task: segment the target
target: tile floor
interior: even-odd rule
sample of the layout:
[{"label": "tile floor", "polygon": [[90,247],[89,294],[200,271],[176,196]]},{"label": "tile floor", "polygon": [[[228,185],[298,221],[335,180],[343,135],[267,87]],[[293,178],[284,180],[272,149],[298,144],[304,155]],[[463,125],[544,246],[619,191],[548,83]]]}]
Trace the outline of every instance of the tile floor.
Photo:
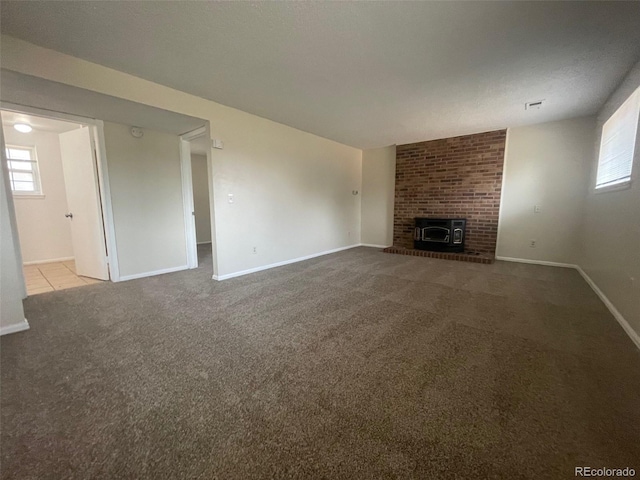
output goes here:
[{"label": "tile floor", "polygon": [[89,284],[99,283],[101,281],[95,279],[76,275],[75,262],[72,260],[69,261],[59,262],[23,266],[25,277],[27,290],[27,294],[31,295],[82,286]]}]

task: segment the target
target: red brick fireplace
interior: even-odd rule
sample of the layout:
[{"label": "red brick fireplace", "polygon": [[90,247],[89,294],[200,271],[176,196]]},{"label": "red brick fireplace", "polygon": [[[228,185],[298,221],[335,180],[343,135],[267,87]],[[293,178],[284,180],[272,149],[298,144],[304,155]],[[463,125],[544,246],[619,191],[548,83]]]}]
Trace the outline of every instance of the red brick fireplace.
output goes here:
[{"label": "red brick fireplace", "polygon": [[414,222],[415,217],[467,218],[465,251],[493,257],[495,253],[506,135],[506,129],[477,134],[397,146],[396,153],[396,178],[394,220],[394,248],[413,248]]}]

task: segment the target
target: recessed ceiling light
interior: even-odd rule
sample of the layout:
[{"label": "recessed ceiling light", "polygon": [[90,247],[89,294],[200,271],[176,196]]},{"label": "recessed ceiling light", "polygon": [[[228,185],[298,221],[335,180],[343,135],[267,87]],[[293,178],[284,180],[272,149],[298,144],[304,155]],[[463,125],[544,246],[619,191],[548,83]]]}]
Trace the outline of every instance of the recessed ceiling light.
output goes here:
[{"label": "recessed ceiling light", "polygon": [[18,123],[14,125],[14,128],[18,131],[22,133],[28,133],[32,131],[32,127],[30,125],[22,123]]}]

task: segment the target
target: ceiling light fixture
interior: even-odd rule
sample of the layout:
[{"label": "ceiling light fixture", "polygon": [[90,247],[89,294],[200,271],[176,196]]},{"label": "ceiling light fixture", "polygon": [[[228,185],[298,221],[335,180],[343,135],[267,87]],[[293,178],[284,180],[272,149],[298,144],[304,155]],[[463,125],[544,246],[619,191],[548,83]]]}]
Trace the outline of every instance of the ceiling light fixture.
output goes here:
[{"label": "ceiling light fixture", "polygon": [[14,125],[14,128],[18,131],[22,133],[28,133],[32,131],[32,127],[30,125],[22,123],[18,123]]}]

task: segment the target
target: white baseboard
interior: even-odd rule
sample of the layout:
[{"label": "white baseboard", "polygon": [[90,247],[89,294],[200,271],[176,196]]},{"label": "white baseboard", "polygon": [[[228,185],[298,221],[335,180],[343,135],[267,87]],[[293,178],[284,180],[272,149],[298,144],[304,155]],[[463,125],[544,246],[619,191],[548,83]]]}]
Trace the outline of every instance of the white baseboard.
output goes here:
[{"label": "white baseboard", "polygon": [[69,261],[74,260],[74,257],[60,257],[62,258],[58,258],[45,260],[34,261],[24,262],[23,263],[24,266],[45,264],[58,262]]},{"label": "white baseboard", "polygon": [[28,321],[25,319],[19,323],[6,326],[0,328],[0,336],[27,330],[30,328]]},{"label": "white baseboard", "polygon": [[563,263],[538,260],[524,259],[520,258],[508,257],[496,256],[495,259],[498,260],[512,262],[530,264],[549,266],[567,268],[573,268],[575,269],[579,267],[574,264]]},{"label": "white baseboard", "polygon": [[576,266],[576,269],[593,290],[598,296],[625,331],[638,348],[640,349],[640,336],[632,327],[595,283],[580,266]]},{"label": "white baseboard", "polygon": [[349,249],[360,246],[360,244],[354,244],[352,245],[338,248],[322,252],[306,256],[284,261],[236,272],[224,275],[214,275],[212,278],[219,281],[225,280],[265,270],[303,261]]},{"label": "white baseboard", "polygon": [[497,260],[540,265],[568,268],[572,268],[578,271],[583,278],[604,304],[616,320],[621,326],[636,346],[640,349],[640,335],[631,326],[627,321],[595,283],[579,265],[553,262],[505,257],[496,256]]},{"label": "white baseboard", "polygon": [[373,244],[361,243],[360,246],[376,248],[381,248],[383,249],[389,247],[389,245],[381,245]]},{"label": "white baseboard", "polygon": [[169,268],[155,271],[147,272],[136,274],[121,276],[120,277],[119,281],[126,281],[131,280],[153,276],[165,274],[185,270],[189,268],[186,264],[185,266],[173,267]]}]

